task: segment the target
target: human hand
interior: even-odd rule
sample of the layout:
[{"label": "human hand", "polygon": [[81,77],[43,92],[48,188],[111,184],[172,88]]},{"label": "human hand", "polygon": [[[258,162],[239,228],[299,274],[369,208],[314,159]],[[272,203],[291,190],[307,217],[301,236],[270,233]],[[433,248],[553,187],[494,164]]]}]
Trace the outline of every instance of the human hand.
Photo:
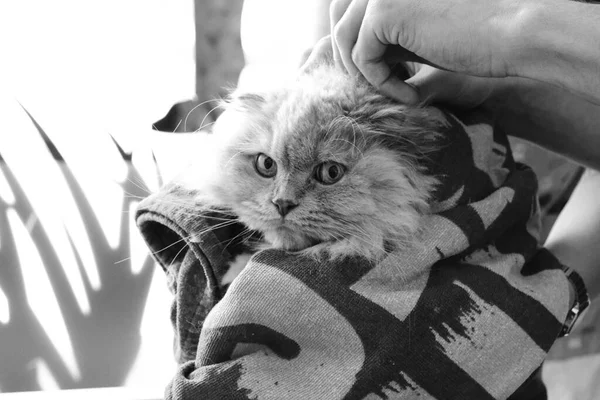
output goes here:
[{"label": "human hand", "polygon": [[[405,103],[417,103],[420,97],[415,89],[392,74],[387,60],[391,54],[406,61],[417,61],[445,70],[486,77],[503,77],[509,75],[511,67],[506,53],[512,46],[506,25],[518,10],[519,2],[506,2],[474,0],[466,0],[453,2],[426,0],[416,1],[406,0],[333,0],[330,11],[334,60],[352,75],[361,74],[372,84],[384,93]],[[453,82],[468,80],[467,88],[476,81],[454,75]],[[452,77],[437,71],[433,77]],[[424,82],[416,77],[413,82]]]},{"label": "human hand", "polygon": [[423,64],[415,64],[415,74],[410,79],[406,80],[406,84],[412,87],[417,92],[420,103],[428,104],[434,102],[458,107],[468,109],[474,108],[486,102],[492,94],[499,80],[495,78],[478,77],[465,74],[442,70]]},{"label": "human hand", "polygon": [[[473,108],[482,104],[490,97],[498,79],[477,77],[464,74],[441,70],[430,66],[414,62],[403,62],[403,52],[394,51],[399,47],[395,47],[390,51],[386,52],[384,59],[387,65],[392,66],[401,62],[411,77],[405,82],[411,91],[415,91],[415,102],[429,103],[438,102],[463,108]],[[333,62],[334,52],[330,36],[326,36],[316,43],[307,59],[301,67],[301,71],[306,71],[316,65]],[[406,102],[406,97],[402,97],[401,101]]]}]

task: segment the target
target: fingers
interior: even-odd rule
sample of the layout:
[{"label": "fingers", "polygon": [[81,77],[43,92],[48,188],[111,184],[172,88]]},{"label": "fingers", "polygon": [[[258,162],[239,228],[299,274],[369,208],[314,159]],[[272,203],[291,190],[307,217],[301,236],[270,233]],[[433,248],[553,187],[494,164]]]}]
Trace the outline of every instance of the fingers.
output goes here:
[{"label": "fingers", "polygon": [[437,100],[443,100],[450,97],[450,92],[452,89],[452,85],[444,84],[443,75],[442,71],[435,71],[428,66],[424,65],[417,73],[405,82],[414,86],[418,92],[420,102],[427,104]]},{"label": "fingers", "polygon": [[[336,65],[341,66],[352,76],[358,76],[362,74],[369,83],[386,95],[406,104],[415,104],[419,102],[419,94],[414,87],[406,83],[394,75],[384,56],[390,44],[383,37],[376,34],[373,18],[365,18],[368,11],[369,0],[333,0],[330,9],[331,37],[333,57]],[[406,58],[400,61],[415,61],[419,57],[407,51],[399,52]]]},{"label": "fingers", "polygon": [[418,102],[419,98],[417,91],[393,74],[384,57],[389,43],[383,41],[377,36],[369,18],[365,18],[370,0],[333,0],[330,9],[331,34],[334,60],[336,65],[344,67],[351,76],[358,76],[362,74],[371,84],[385,94],[403,103],[414,104]]},{"label": "fingers", "polygon": [[468,109],[474,108],[480,105],[489,99],[498,80],[491,78],[485,78],[473,76],[442,70],[425,65],[414,76],[406,81],[416,88],[420,96],[420,102],[428,104],[434,102],[443,103]]},{"label": "fingers", "polygon": [[360,72],[353,60],[352,54],[356,42],[359,37],[368,3],[368,0],[353,0],[348,6],[345,12],[333,29],[334,39],[341,61],[348,72],[351,76],[358,76]]},{"label": "fingers", "polygon": [[330,27],[331,39],[333,50],[333,55],[335,64],[341,67],[343,65],[341,57],[336,38],[337,31],[335,31],[339,21],[341,20],[349,6],[352,0],[332,0],[330,7]]},{"label": "fingers", "polygon": [[366,79],[383,94],[405,104],[414,105],[419,103],[420,96],[418,90],[413,86],[397,77],[391,73],[389,67],[383,63],[374,66],[378,69],[377,76],[383,76],[387,73],[387,78],[379,84],[369,80],[365,74]]},{"label": "fingers", "polygon": [[389,43],[385,42],[377,36],[370,20],[364,20],[361,27],[354,47],[352,51],[352,58],[355,65],[368,82],[385,94],[399,101],[410,104],[415,104],[420,100],[417,91],[412,87],[404,82],[392,73],[390,66],[386,63],[384,56]]},{"label": "fingers", "polygon": [[426,60],[412,52],[399,45],[391,45],[388,46],[384,55],[385,60],[389,63],[398,62],[404,62],[407,64],[411,64],[416,63],[430,65],[434,67],[440,69],[444,69]]}]

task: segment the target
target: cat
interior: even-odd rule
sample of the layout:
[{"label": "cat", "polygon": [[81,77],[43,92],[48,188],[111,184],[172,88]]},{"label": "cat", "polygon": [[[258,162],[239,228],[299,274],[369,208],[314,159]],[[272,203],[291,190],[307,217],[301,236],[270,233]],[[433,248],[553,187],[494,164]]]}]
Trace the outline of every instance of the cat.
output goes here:
[{"label": "cat", "polygon": [[224,111],[216,122],[198,166],[205,174],[191,183],[200,193],[196,200],[205,208],[222,210],[233,214],[250,229],[262,233],[266,246],[313,255],[327,255],[332,258],[356,255],[376,260],[390,252],[414,245],[418,240],[420,218],[429,212],[432,194],[439,181],[426,170],[428,155],[437,149],[437,142],[445,122],[443,114],[435,108],[402,105],[380,94],[363,79],[352,77],[330,64],[325,63],[304,71],[294,80],[280,88],[263,93],[234,92],[224,104]]}]

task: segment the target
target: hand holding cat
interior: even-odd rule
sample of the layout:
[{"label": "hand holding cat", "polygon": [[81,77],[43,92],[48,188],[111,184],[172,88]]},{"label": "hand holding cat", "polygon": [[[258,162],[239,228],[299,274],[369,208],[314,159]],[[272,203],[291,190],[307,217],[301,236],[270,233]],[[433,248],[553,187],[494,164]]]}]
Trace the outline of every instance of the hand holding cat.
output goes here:
[{"label": "hand holding cat", "polygon": [[333,0],[330,13],[335,60],[353,74],[362,73],[369,82],[390,96],[411,103],[418,101],[415,90],[392,75],[388,64],[384,62],[384,54],[387,58],[392,51],[395,58],[402,58],[406,61],[418,61],[452,71],[482,76],[507,76],[510,68],[506,63],[507,58],[502,53],[510,43],[498,41],[498,35],[482,35],[482,30],[489,29],[487,20],[494,19],[500,2],[479,0],[454,2],[395,0]]},{"label": "hand holding cat", "polygon": [[[442,102],[463,108],[473,108],[480,105],[488,99],[496,85],[496,80],[483,78],[442,70],[421,63],[408,63],[407,68],[411,73],[411,78],[407,80],[406,84],[397,78],[393,77],[402,88],[406,87],[406,91],[400,96],[391,96],[404,103],[412,103],[420,101],[431,101]],[[327,36],[318,41],[309,56],[302,66],[301,70],[307,70],[323,62],[332,62],[334,55],[331,37]],[[391,64],[404,61],[397,52],[386,52],[385,62]],[[419,88],[417,94],[414,88]]]},{"label": "hand holding cat", "polygon": [[330,10],[332,39],[336,63],[352,74],[361,74],[372,84],[386,94],[406,103],[414,103],[432,95],[425,93],[418,96],[419,85],[429,80],[417,79],[411,82],[417,89],[394,76],[385,60],[392,54],[406,61],[416,61],[445,70],[481,77],[521,77],[534,79],[567,89],[600,105],[600,80],[597,73],[600,63],[597,53],[597,43],[600,38],[600,33],[595,27],[600,16],[600,8],[587,4],[549,0],[418,0],[333,0]]}]

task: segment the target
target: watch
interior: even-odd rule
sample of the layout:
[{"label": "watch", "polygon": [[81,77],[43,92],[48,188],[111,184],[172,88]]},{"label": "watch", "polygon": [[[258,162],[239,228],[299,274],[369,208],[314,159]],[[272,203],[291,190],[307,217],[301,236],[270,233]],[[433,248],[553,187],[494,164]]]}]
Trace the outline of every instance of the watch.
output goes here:
[{"label": "watch", "polygon": [[590,298],[582,278],[576,271],[563,265],[561,267],[575,291],[575,302],[569,311],[559,336],[561,337],[565,337],[569,335],[579,317],[581,316],[585,309],[587,309],[590,304]]}]

